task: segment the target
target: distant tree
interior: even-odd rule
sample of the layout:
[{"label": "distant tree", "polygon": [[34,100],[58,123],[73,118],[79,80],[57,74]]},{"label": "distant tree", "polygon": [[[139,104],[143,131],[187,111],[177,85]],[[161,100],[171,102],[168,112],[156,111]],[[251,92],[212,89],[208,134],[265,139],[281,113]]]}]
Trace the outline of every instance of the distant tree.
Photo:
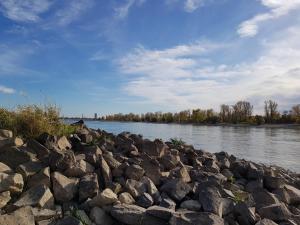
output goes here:
[{"label": "distant tree", "polygon": [[229,122],[231,121],[231,117],[232,111],[229,105],[222,104],[220,107],[220,111],[219,115],[221,123],[222,122]]},{"label": "distant tree", "polygon": [[292,116],[295,121],[295,122],[300,123],[300,104],[296,104],[298,105],[293,106],[291,112]]},{"label": "distant tree", "polygon": [[279,114],[277,107],[278,109],[278,105],[275,101],[269,100],[267,101],[265,101],[265,115],[266,121],[272,123],[277,121],[280,116],[280,112]]},{"label": "distant tree", "polygon": [[244,101],[238,101],[233,107],[233,118],[234,122],[247,122],[247,121],[252,115],[253,107],[250,102]]}]

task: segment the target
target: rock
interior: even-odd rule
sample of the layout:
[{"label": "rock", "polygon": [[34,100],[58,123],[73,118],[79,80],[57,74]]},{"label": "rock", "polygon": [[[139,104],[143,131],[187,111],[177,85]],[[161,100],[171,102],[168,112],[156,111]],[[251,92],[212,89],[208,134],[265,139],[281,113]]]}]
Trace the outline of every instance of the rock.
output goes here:
[{"label": "rock", "polygon": [[259,221],[254,225],[279,225],[271,220],[267,219],[263,219]]},{"label": "rock", "polygon": [[283,178],[278,177],[266,176],[264,178],[264,185],[267,189],[272,190],[278,189],[283,187],[284,183],[284,182]]},{"label": "rock", "polygon": [[147,188],[145,184],[141,182],[140,182],[132,179],[128,179],[125,184],[125,187],[130,194],[135,198],[139,197],[140,196],[145,192],[147,191]]},{"label": "rock", "polygon": [[222,217],[222,211],[223,207],[222,204],[222,200],[219,192],[217,188],[215,187],[205,187],[201,189],[199,193],[199,201],[203,208],[205,212],[210,212],[214,213],[219,216]]},{"label": "rock", "polygon": [[198,201],[194,200],[187,200],[185,201],[180,204],[180,208],[186,209],[192,211],[200,211],[201,207],[201,205]]},{"label": "rock", "polygon": [[125,192],[124,192],[120,194],[118,199],[119,199],[120,202],[126,204],[133,204],[135,203],[135,199],[129,194],[131,193]]},{"label": "rock", "polygon": [[117,204],[119,205],[114,205],[111,210],[111,214],[117,221],[130,225],[141,225],[142,219],[143,221],[143,216],[146,210],[144,208],[137,206],[133,205],[121,204]]},{"label": "rock", "polygon": [[48,187],[52,186],[51,185],[50,178],[50,168],[48,167],[41,169],[38,173],[29,178],[27,182],[27,188],[30,188],[39,185],[43,184],[44,185]]},{"label": "rock", "polygon": [[256,221],[255,209],[253,206],[252,208],[248,207],[246,203],[242,202],[236,205],[234,209],[235,213],[239,217],[240,221],[240,224],[250,225],[255,223]]},{"label": "rock", "polygon": [[37,154],[37,158],[42,161],[47,157],[48,157],[48,156],[50,152],[51,151],[37,141],[33,139],[30,139],[27,143],[27,147],[31,149]]},{"label": "rock", "polygon": [[93,173],[92,174],[88,174],[82,177],[79,182],[79,201],[83,201],[87,199],[88,198],[92,198],[98,194],[99,188],[98,179],[97,174]]},{"label": "rock", "polygon": [[169,220],[175,212],[174,210],[159,206],[153,206],[149,207],[146,211],[146,213],[152,216],[162,219],[166,221],[170,221]]},{"label": "rock", "polygon": [[235,203],[232,199],[226,198],[222,198],[222,213],[223,217],[233,212],[234,211]]},{"label": "rock", "polygon": [[161,173],[160,166],[159,162],[155,159],[153,159],[146,155],[145,156],[144,154],[142,163],[141,165],[142,167],[145,171],[145,176],[146,176],[152,180],[155,185],[159,185],[160,183],[160,179],[162,175]]},{"label": "rock", "polygon": [[264,174],[264,172],[259,166],[254,164],[255,163],[250,162],[248,166],[247,177],[247,178],[251,180],[252,179],[256,180],[262,178]]},{"label": "rock", "polygon": [[1,209],[6,206],[6,205],[11,199],[10,192],[8,191],[3,191],[5,192],[1,192],[0,195],[0,209]]},{"label": "rock", "polygon": [[54,199],[52,194],[49,188],[43,185],[41,185],[33,187],[24,193],[22,195],[18,201],[14,203],[14,206],[21,207],[26,206],[30,206],[44,208],[53,208],[54,206]]},{"label": "rock", "polygon": [[255,190],[259,189],[263,189],[263,181],[260,179],[256,180],[253,180],[249,181],[245,187],[245,190],[248,192],[255,192]]},{"label": "rock", "polygon": [[107,188],[106,189],[92,199],[89,204],[90,204],[90,206],[100,206],[110,205],[118,201],[118,197],[117,196],[111,189]]},{"label": "rock", "polygon": [[0,145],[1,149],[3,147],[12,147],[14,146],[19,147],[23,145],[24,143],[22,139],[18,137],[8,138],[2,139],[0,136]]},{"label": "rock", "polygon": [[113,223],[113,221],[111,217],[102,209],[98,207],[93,207],[91,211],[89,217],[90,215],[90,219],[97,225],[112,225]]},{"label": "rock", "polygon": [[147,193],[149,193],[152,197],[155,202],[158,202],[160,197],[160,194],[157,188],[150,178],[149,178],[145,176],[143,177],[142,177],[140,181],[145,184],[147,189]]},{"label": "rock", "polygon": [[110,168],[114,169],[118,168],[121,164],[118,160],[116,160],[112,154],[106,153],[102,155],[104,156],[103,157],[109,166]]},{"label": "rock", "polygon": [[201,225],[224,225],[224,220],[216,215],[211,213],[203,212],[184,211],[182,212],[176,212],[172,217],[169,222],[170,225]]},{"label": "rock", "polygon": [[62,219],[56,222],[55,225],[84,225],[80,220],[74,217],[70,216],[67,216]]},{"label": "rock", "polygon": [[171,154],[171,152],[169,152],[164,155],[163,156],[160,160],[160,162],[163,166],[165,170],[171,170],[175,168],[179,162],[180,161],[180,157],[177,155]]},{"label": "rock", "polygon": [[151,216],[153,215],[145,214],[144,213],[141,223],[141,225],[154,225],[152,224],[159,225],[168,225],[168,222],[164,220],[157,217]]},{"label": "rock", "polygon": [[161,207],[168,208],[168,209],[175,210],[176,206],[176,203],[170,198],[166,195],[166,194],[162,193],[161,198],[160,204],[159,204]]},{"label": "rock", "polygon": [[262,208],[258,210],[258,212],[261,217],[262,218],[266,218],[275,221],[275,222],[280,221],[287,220],[290,218],[291,214],[290,212],[284,204],[280,203],[278,204],[273,204]]},{"label": "rock", "polygon": [[13,174],[0,173],[0,192],[9,191],[10,191],[11,194],[14,194],[21,193],[23,189],[24,183],[22,175],[17,173]]},{"label": "rock", "polygon": [[57,150],[51,152],[49,158],[49,163],[51,170],[56,171],[63,172],[69,168],[74,167],[75,163],[76,163],[76,159],[74,154],[73,151],[69,150],[65,151]]},{"label": "rock", "polygon": [[300,190],[290,185],[284,185],[284,187],[277,190],[274,193],[278,195],[282,201],[286,202],[284,203],[295,205],[300,204]]},{"label": "rock", "polygon": [[52,150],[56,149],[58,148],[57,141],[57,136],[51,135],[47,133],[44,133],[40,135],[37,139],[37,141],[46,147],[47,149]]},{"label": "rock", "polygon": [[125,173],[126,177],[130,179],[139,180],[142,178],[145,172],[144,169],[137,165],[131,165],[127,167]]},{"label": "rock", "polygon": [[8,174],[13,173],[13,171],[10,167],[5,164],[1,162],[0,163],[0,173],[7,173]]},{"label": "rock", "polygon": [[279,201],[275,196],[275,195],[269,192],[265,189],[257,189],[253,191],[252,195],[254,199],[256,208],[259,209],[259,208],[273,204],[279,203]]},{"label": "rock", "polygon": [[23,207],[19,209],[10,214],[1,215],[0,218],[0,224],[3,225],[35,225],[35,222],[34,217],[32,212],[31,207]]},{"label": "rock", "polygon": [[63,137],[58,138],[57,143],[59,149],[64,150],[68,150],[72,148],[71,144],[70,143],[66,137],[65,136],[61,136]]},{"label": "rock", "polygon": [[52,188],[53,188],[55,200],[59,202],[66,202],[72,200],[75,196],[78,191],[78,179],[68,178],[58,172],[55,172],[51,174],[51,177],[53,185]]},{"label": "rock", "polygon": [[137,205],[138,205],[144,208],[146,208],[150,207],[154,203],[153,199],[150,194],[146,193],[143,193],[139,198],[138,196]]},{"label": "rock", "polygon": [[190,185],[186,184],[186,183],[179,179],[172,179],[174,180],[169,180],[161,187],[160,191],[166,192],[170,197],[176,201],[181,201],[191,190],[191,189]]},{"label": "rock", "polygon": [[94,167],[90,164],[84,160],[78,160],[80,161],[76,161],[74,165],[66,170],[64,173],[66,176],[71,177],[77,177],[79,178],[85,175],[85,174],[94,172]]},{"label": "rock", "polygon": [[86,214],[84,210],[75,210],[74,215],[77,219],[81,221],[84,225],[92,225],[92,223],[90,219],[87,214]]},{"label": "rock", "polygon": [[10,130],[0,129],[0,137],[7,138],[13,138],[13,132]]},{"label": "rock", "polygon": [[101,158],[102,153],[101,149],[96,145],[92,145],[90,146],[84,146],[83,153],[85,156],[85,160],[92,165],[95,166],[100,163],[100,156]]},{"label": "rock", "polygon": [[21,174],[22,174],[24,180],[27,181],[27,179],[31,176],[35,175],[38,172],[43,168],[43,166],[40,162],[36,161],[30,161],[28,162],[27,162],[18,166],[16,169],[17,172]]},{"label": "rock", "polygon": [[42,209],[38,208],[32,208],[32,210],[34,217],[35,221],[38,222],[40,221],[52,219],[52,220],[60,218],[62,215],[62,214],[61,210]]},{"label": "rock", "polygon": [[3,149],[0,153],[0,161],[8,166],[13,169],[17,168],[20,165],[29,161],[32,161],[33,155],[31,154],[32,153],[26,152],[16,147],[8,147]]},{"label": "rock", "polygon": [[100,162],[101,173],[102,175],[103,181],[105,185],[105,187],[109,186],[109,185],[112,181],[112,174],[110,168],[107,163],[104,159],[105,158],[101,157]]},{"label": "rock", "polygon": [[159,157],[163,156],[168,148],[168,146],[163,143],[163,141],[157,139],[153,141],[152,141],[145,139],[142,145],[142,151],[146,153],[150,156]]}]

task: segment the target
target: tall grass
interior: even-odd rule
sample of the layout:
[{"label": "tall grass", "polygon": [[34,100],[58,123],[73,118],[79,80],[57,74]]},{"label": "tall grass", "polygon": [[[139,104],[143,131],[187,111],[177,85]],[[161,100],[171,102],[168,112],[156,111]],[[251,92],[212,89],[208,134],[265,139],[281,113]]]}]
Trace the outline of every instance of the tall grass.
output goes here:
[{"label": "tall grass", "polygon": [[40,106],[36,105],[28,105],[24,106],[19,106],[14,110],[8,110],[0,107],[0,129],[8,129],[13,131],[15,135],[21,136],[25,138],[34,138],[45,132],[55,135],[66,135],[74,132],[76,128],[72,126],[64,124],[60,119],[60,111],[58,107],[51,105]]}]

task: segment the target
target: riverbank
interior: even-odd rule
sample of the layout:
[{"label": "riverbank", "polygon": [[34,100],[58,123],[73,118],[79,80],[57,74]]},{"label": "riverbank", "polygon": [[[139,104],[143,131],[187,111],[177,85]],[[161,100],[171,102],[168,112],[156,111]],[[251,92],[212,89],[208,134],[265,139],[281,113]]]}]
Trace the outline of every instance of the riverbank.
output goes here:
[{"label": "riverbank", "polygon": [[1,130],[0,135],[0,224],[12,225],[16,224],[25,225],[63,225],[84,224],[110,225],[114,224],[145,225],[151,224],[190,225],[202,224],[206,225],[239,224],[300,224],[300,175],[276,166],[269,166],[239,159],[224,152],[214,154],[199,150],[179,142],[164,142],[160,140],[149,141],[136,134],[124,133],[116,135],[100,130],[81,128],[69,137],[44,134],[35,139],[22,140],[13,136],[12,132]]}]

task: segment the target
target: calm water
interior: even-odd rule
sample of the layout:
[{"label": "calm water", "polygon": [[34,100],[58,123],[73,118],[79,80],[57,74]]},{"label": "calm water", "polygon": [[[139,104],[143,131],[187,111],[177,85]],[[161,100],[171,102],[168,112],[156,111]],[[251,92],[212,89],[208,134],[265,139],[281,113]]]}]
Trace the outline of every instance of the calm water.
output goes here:
[{"label": "calm water", "polygon": [[117,134],[126,131],[137,134],[142,134],[144,138],[154,139],[156,138],[160,138],[164,140],[168,140],[175,137],[180,138],[189,144],[193,144],[196,149],[202,149],[211,152],[216,152],[225,151],[238,157],[257,162],[262,162],[268,164],[273,164],[278,165],[300,173],[300,128],[266,128],[244,127],[232,127],[210,126],[181,125],[177,124],[162,124],[140,123],[107,122],[93,121],[85,121],[88,127],[97,129],[98,128]]}]

